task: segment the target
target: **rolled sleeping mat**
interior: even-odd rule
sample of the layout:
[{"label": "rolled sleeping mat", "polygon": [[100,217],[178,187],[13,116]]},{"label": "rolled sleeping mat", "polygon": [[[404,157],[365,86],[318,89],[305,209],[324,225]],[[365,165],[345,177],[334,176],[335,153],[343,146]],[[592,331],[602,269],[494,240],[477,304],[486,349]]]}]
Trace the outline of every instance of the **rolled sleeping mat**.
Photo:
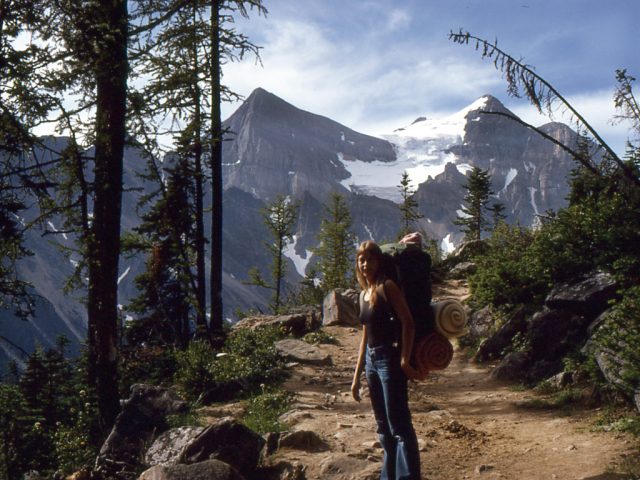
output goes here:
[{"label": "rolled sleeping mat", "polygon": [[423,380],[427,375],[430,371],[445,369],[450,363],[453,357],[453,346],[446,337],[437,332],[432,332],[421,339],[415,344],[413,355],[415,367]]},{"label": "rolled sleeping mat", "polygon": [[455,338],[464,334],[467,323],[467,317],[466,312],[462,304],[458,301],[454,299],[447,299],[432,304],[431,306],[434,312],[435,324],[436,331],[448,338]]}]

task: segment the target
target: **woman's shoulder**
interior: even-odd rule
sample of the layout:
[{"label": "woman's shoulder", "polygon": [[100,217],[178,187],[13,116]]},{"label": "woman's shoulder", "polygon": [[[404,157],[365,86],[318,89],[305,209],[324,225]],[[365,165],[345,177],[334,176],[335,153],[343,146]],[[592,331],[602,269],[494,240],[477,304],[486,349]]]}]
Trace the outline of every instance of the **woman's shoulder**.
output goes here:
[{"label": "woman's shoulder", "polygon": [[399,287],[393,280],[389,279],[385,279],[384,281],[377,286],[378,295],[381,295],[384,300],[388,301],[389,294],[393,295],[399,291]]}]

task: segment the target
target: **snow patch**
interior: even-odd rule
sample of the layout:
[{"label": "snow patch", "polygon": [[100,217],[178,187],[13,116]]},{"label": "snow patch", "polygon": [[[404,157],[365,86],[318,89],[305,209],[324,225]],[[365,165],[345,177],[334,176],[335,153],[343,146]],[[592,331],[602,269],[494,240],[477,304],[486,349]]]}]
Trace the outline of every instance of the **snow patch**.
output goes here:
[{"label": "snow patch", "polygon": [[119,285],[123,279],[127,276],[131,269],[131,267],[128,267],[125,271],[125,272],[120,275],[117,281],[118,286]]},{"label": "snow patch", "polygon": [[537,193],[537,189],[534,187],[529,187],[530,195],[530,202],[533,208],[534,212],[536,216],[540,214],[539,213],[538,207],[535,200],[535,194]]},{"label": "snow patch", "polygon": [[[54,225],[51,221],[47,221],[47,223],[51,229],[54,233],[58,233],[60,232]],[[66,240],[68,240],[68,238],[66,233],[62,233],[63,238]]]},{"label": "snow patch", "polygon": [[392,144],[396,153],[396,160],[390,162],[384,161],[365,162],[360,160],[345,161],[344,154],[338,153],[338,158],[350,175],[340,183],[354,192],[378,196],[398,203],[402,198],[398,187],[403,172],[408,172],[410,188],[415,189],[430,177],[435,177],[443,172],[447,163],[456,163],[457,157],[449,151],[451,146],[463,144],[467,121],[466,117],[469,112],[479,110],[486,106],[487,97],[483,97],[453,115],[440,119],[421,118],[407,127],[397,129],[389,134],[378,135]]},{"label": "snow patch", "polygon": [[440,249],[446,254],[449,254],[453,252],[455,248],[455,246],[451,240],[451,234],[447,234],[442,240],[440,245]]},{"label": "snow patch", "polygon": [[312,253],[308,250],[305,251],[305,256],[303,257],[297,254],[295,247],[297,242],[297,238],[294,234],[293,241],[287,244],[283,252],[285,256],[293,262],[297,272],[303,277],[305,276],[305,271],[311,257]]},{"label": "snow patch", "polygon": [[505,192],[508,187],[516,177],[518,173],[518,172],[515,168],[511,168],[508,173],[505,179],[505,184],[502,190],[500,191]]},{"label": "snow patch", "polygon": [[369,237],[370,240],[374,240],[374,237],[371,230],[370,229],[367,225],[364,225],[364,228],[369,236]]}]

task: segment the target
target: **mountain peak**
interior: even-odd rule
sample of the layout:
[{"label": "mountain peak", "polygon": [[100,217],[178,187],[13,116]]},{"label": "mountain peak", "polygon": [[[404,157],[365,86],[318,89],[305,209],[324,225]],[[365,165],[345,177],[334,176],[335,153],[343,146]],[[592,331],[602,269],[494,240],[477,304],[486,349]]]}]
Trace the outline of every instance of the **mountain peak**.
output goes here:
[{"label": "mountain peak", "polygon": [[249,111],[270,113],[269,115],[276,113],[280,115],[283,114],[291,114],[292,112],[299,111],[299,109],[276,95],[258,86],[247,98],[241,107],[241,109],[245,109]]}]

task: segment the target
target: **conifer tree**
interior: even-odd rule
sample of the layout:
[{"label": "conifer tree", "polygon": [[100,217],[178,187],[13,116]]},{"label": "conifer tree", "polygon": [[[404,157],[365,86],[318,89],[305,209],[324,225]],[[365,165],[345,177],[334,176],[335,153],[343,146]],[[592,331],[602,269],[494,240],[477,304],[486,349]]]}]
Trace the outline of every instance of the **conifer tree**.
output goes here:
[{"label": "conifer tree", "polygon": [[146,271],[135,280],[140,293],[129,305],[130,310],[140,316],[129,324],[125,334],[130,345],[135,346],[143,342],[151,344],[173,344],[185,348],[190,338],[190,314],[193,310],[190,305],[196,305],[191,273],[191,260],[194,250],[194,214],[192,202],[194,194],[190,164],[185,158],[181,157],[174,168],[167,169],[166,192],[148,212],[142,216],[142,222],[135,230],[140,238],[130,240],[150,253],[146,266]]},{"label": "conifer tree", "polygon": [[299,206],[282,195],[278,195],[273,202],[262,210],[264,222],[273,237],[273,242],[264,242],[272,258],[271,281],[266,281],[257,267],[249,271],[249,281],[245,282],[250,285],[254,285],[273,290],[273,295],[270,307],[274,314],[278,314],[283,303],[282,296],[283,283],[286,273],[285,249],[293,239],[294,230],[296,225]]},{"label": "conifer tree", "polygon": [[462,216],[459,216],[453,223],[460,226],[466,240],[480,240],[482,232],[488,227],[488,221],[486,217],[487,204],[489,200],[489,196],[493,193],[491,189],[491,181],[488,170],[483,170],[479,167],[475,166],[468,174],[467,181],[464,186],[466,193],[464,199],[465,204],[462,208]]},{"label": "conifer tree", "polygon": [[399,236],[400,238],[409,233],[416,230],[415,225],[416,221],[424,217],[418,210],[419,205],[413,196],[415,192],[413,190],[410,185],[409,172],[403,171],[400,183],[398,187],[401,195],[402,201],[399,206],[401,212],[402,226]]},{"label": "conifer tree", "polygon": [[318,257],[317,268],[321,276],[321,286],[324,293],[337,288],[347,288],[352,286],[353,280],[350,274],[354,267],[352,262],[355,242],[355,236],[350,230],[352,223],[350,211],[343,196],[334,192],[329,196],[329,203],[324,208],[325,215],[321,222],[318,238],[319,244],[313,251],[314,255]]},{"label": "conifer tree", "polygon": [[500,223],[504,222],[506,215],[503,213],[505,209],[504,203],[500,202],[494,202],[491,207],[488,208],[492,215],[492,219],[491,226],[492,230],[495,230]]}]

